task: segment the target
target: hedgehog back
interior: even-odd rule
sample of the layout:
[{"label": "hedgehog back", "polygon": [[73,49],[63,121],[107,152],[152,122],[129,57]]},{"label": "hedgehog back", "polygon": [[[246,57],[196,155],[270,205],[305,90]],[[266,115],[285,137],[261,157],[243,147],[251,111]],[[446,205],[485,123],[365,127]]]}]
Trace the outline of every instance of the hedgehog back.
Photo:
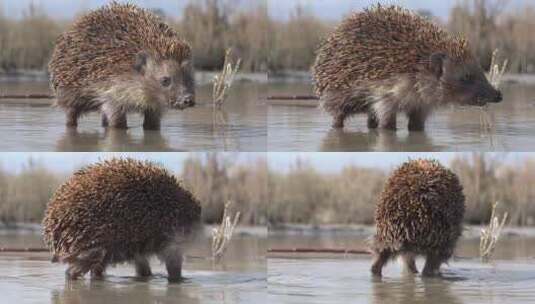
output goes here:
[{"label": "hedgehog back", "polygon": [[395,251],[404,250],[410,250],[420,253],[437,252],[446,256],[450,255],[458,238],[461,234],[463,216],[465,207],[462,187],[456,175],[435,161],[425,160],[412,160],[399,167],[389,178],[381,195],[376,211],[375,217],[377,228],[377,240],[385,247]]},{"label": "hedgehog back", "polygon": [[363,82],[388,79],[398,74],[415,73],[422,69],[419,65],[428,62],[430,55],[436,52],[442,52],[457,60],[463,60],[471,56],[467,43],[464,39],[451,36],[431,22],[420,16],[398,6],[385,7],[378,5],[359,13],[355,13],[345,19],[341,23],[327,39],[323,41],[320,47],[312,70],[314,75],[316,93],[320,96],[324,90],[346,88],[356,83]]},{"label": "hedgehog back", "polygon": [[153,55],[157,59],[174,59],[180,62],[191,57],[189,45],[179,37],[177,33],[151,12],[131,4],[119,4],[114,2],[108,5],[84,15],[75,22],[71,29],[63,34],[57,39],[56,44],[49,66],[53,90],[59,87],[82,87],[97,81],[105,81],[112,77],[133,71],[136,56],[141,50]]},{"label": "hedgehog back", "polygon": [[146,162],[129,159],[113,159],[83,168],[77,172],[65,183],[59,187],[48,204],[43,224],[45,242],[58,258],[67,259],[87,250],[98,248],[104,249],[110,255],[112,260],[128,260],[138,253],[155,253],[179,232],[183,231],[187,234],[200,219],[201,208],[199,203],[188,191],[181,187],[176,178],[164,169]]}]

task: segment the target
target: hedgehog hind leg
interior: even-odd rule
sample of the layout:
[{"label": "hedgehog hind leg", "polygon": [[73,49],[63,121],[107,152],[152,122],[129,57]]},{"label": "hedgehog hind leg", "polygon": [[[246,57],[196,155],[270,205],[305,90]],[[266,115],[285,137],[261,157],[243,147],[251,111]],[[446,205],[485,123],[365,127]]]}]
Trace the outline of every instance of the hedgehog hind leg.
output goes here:
[{"label": "hedgehog hind leg", "polygon": [[168,276],[168,280],[171,282],[180,282],[182,279],[182,272],[183,254],[182,250],[179,245],[175,244],[171,244],[164,248],[158,255],[159,259],[165,263]]},{"label": "hedgehog hind leg", "polygon": [[401,255],[404,266],[404,271],[408,273],[417,274],[418,272],[418,270],[415,261],[415,254],[411,252],[405,252],[401,254]]},{"label": "hedgehog hind leg", "polygon": [[364,93],[357,89],[351,90],[330,91],[324,92],[320,98],[320,102],[324,110],[333,116],[332,128],[341,129],[345,126],[345,120],[354,114],[361,113],[367,110],[366,99]]},{"label": "hedgehog hind leg", "polygon": [[78,120],[81,114],[79,110],[75,108],[69,108],[65,110],[66,116],[66,126],[72,128],[76,128],[78,125]]},{"label": "hedgehog hind leg", "polygon": [[371,270],[372,274],[376,276],[382,276],[382,269],[393,256],[392,252],[388,249],[384,249],[379,251],[375,251],[373,255],[374,261],[373,259]]},{"label": "hedgehog hind leg", "polygon": [[426,260],[422,273],[423,276],[430,277],[440,275],[440,272],[439,272],[441,264],[443,263],[443,259],[439,256],[435,254],[431,253],[426,255]]},{"label": "hedgehog hind leg", "polygon": [[135,257],[134,264],[135,262],[136,275],[139,277],[148,277],[152,275],[150,264],[146,256],[142,255],[138,255]]}]

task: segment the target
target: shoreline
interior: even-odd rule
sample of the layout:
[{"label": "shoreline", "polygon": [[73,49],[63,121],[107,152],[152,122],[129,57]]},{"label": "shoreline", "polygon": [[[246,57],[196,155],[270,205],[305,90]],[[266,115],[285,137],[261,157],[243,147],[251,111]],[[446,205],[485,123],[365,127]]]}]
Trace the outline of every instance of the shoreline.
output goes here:
[{"label": "shoreline", "polygon": [[[49,76],[46,71],[28,70],[24,70],[11,73],[0,73],[0,83],[21,82],[49,82]],[[245,82],[264,83],[268,83],[267,73],[253,72],[238,72],[235,77],[235,82]],[[195,80],[198,85],[202,85],[209,84],[215,76],[221,72],[219,71],[195,71]]]},{"label": "shoreline", "polygon": [[[371,225],[342,225],[338,224],[320,225],[296,224],[281,224],[268,227],[270,235],[279,236],[318,236],[341,235],[351,235],[365,237],[375,234],[375,226]],[[503,228],[502,236],[517,237],[526,237],[535,238],[535,227],[527,227],[507,226]],[[469,239],[480,238],[480,233],[482,228],[487,227],[480,225],[466,225],[464,227],[462,238]]]}]

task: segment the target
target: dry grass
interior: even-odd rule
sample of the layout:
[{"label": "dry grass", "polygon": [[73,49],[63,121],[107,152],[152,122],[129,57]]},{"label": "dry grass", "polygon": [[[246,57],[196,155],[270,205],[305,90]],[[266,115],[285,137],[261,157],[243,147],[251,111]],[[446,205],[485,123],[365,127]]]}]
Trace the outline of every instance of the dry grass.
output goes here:
[{"label": "dry grass", "polygon": [[497,201],[496,203],[492,205],[492,211],[489,223],[487,227],[481,230],[480,243],[480,256],[483,262],[487,262],[491,259],[495,249],[501,233],[507,219],[508,214],[506,211],[500,221],[500,216],[496,215],[496,210],[498,203]]},{"label": "dry grass", "polygon": [[213,89],[212,93],[213,103],[215,109],[221,109],[224,102],[228,96],[229,90],[240,67],[241,59],[237,59],[234,63],[231,58],[232,52],[230,48],[226,52],[225,59],[222,72],[214,77],[213,82]]},{"label": "dry grass", "polygon": [[224,210],[222,219],[220,225],[212,229],[212,257],[216,263],[219,262],[224,255],[229,244],[232,238],[234,230],[239,220],[240,216],[240,211],[236,212],[233,216],[228,214],[231,214],[230,209],[232,205],[231,201],[228,201],[224,206]]}]

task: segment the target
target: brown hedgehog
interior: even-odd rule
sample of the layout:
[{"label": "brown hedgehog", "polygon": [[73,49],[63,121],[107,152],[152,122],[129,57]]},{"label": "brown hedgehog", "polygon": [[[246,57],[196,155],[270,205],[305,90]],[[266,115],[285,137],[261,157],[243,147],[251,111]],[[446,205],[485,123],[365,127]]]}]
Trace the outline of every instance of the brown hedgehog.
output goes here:
[{"label": "brown hedgehog", "polygon": [[76,172],[68,181],[59,187],[48,204],[43,222],[44,232],[44,241],[53,253],[53,260],[70,264],[65,274],[73,280],[90,271],[93,277],[100,278],[108,265],[125,262],[133,262],[138,276],[151,276],[151,271],[147,257],[155,254],[166,264],[169,280],[181,279],[182,255],[183,245],[199,227],[201,208],[199,202],[186,190],[180,184],[175,177],[163,169],[150,163],[129,159],[113,159],[85,167]]},{"label": "brown hedgehog", "polygon": [[455,245],[462,232],[462,222],[465,208],[463,190],[458,178],[454,173],[440,165],[437,161],[419,159],[408,161],[396,170],[390,176],[382,193],[376,210],[375,217],[377,231],[373,241],[372,249],[375,258],[371,270],[373,274],[380,276],[384,265],[392,258],[401,255],[407,270],[416,274],[415,256],[423,255],[427,258],[422,274],[426,276],[437,275],[441,264],[445,262],[452,256]]},{"label": "brown hedgehog", "polygon": [[112,3],[89,13],[78,19],[70,29],[59,37],[49,65],[49,72],[51,76],[51,86],[57,97],[56,105],[64,109],[67,116],[67,126],[76,127],[80,116],[91,111],[102,111],[102,123],[104,127],[127,128],[126,113],[132,111],[144,114],[144,129],[159,129],[161,116],[166,106],[182,109],[195,105],[194,79],[190,46],[174,31],[154,14],[131,4]]},{"label": "brown hedgehog", "polygon": [[334,117],[333,128],[343,128],[345,119],[356,113],[368,113],[368,128],[396,129],[396,114],[403,111],[409,118],[408,130],[424,130],[425,120],[433,108],[448,103],[482,106],[489,102],[501,102],[502,94],[490,85],[479,64],[470,51],[465,39],[453,37],[426,19],[400,7],[395,6],[385,7],[378,5],[359,13],[355,13],[344,20],[320,46],[313,68],[315,91],[319,97],[323,108]]}]

